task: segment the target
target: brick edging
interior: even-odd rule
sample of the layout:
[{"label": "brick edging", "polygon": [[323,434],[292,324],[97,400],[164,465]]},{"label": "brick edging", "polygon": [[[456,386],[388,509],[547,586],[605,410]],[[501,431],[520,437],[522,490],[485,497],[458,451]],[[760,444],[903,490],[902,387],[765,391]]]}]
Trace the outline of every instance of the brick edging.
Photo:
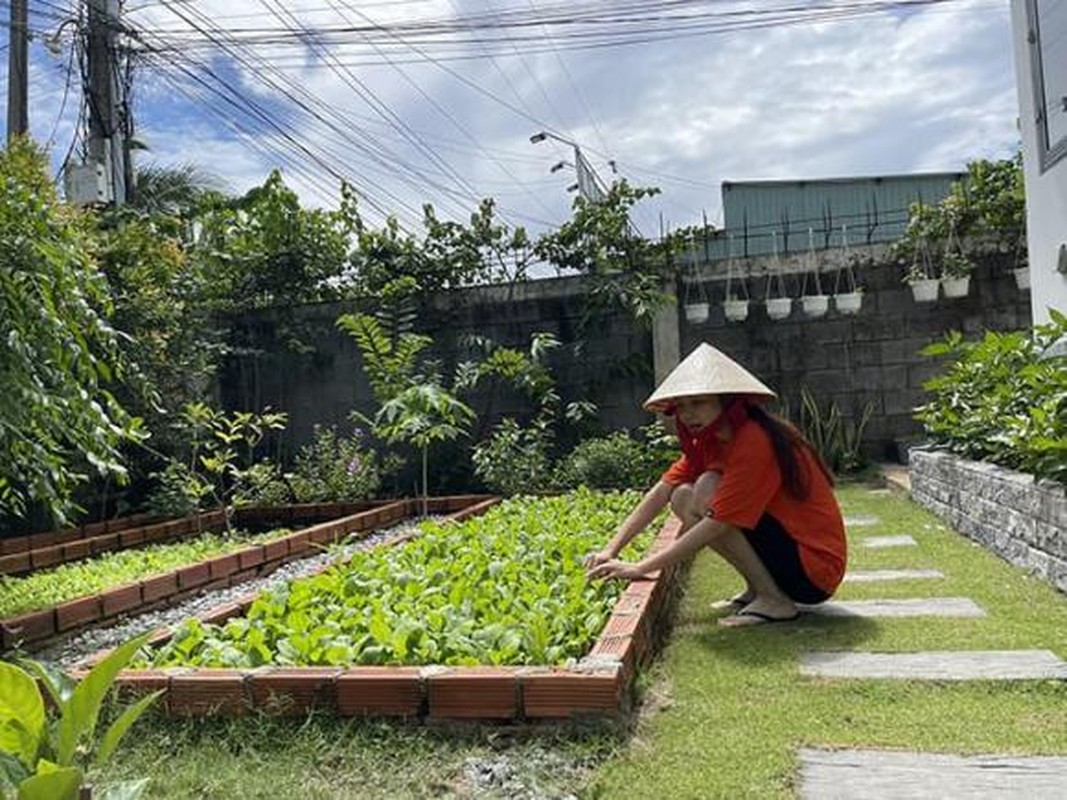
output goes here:
[{"label": "brick edging", "polygon": [[[266,667],[248,670],[196,668],[175,668],[120,672],[117,682],[121,690],[134,695],[164,689],[160,702],[167,713],[181,716],[240,715],[252,710],[289,715],[305,715],[312,707],[343,716],[387,716],[429,720],[494,719],[564,719],[589,716],[616,716],[628,710],[630,689],[639,667],[651,656],[662,621],[675,597],[680,565],[658,572],[652,580],[631,583],[621,594],[601,634],[585,657],[572,667],[525,666],[521,667],[375,667],[321,668]],[[243,612],[256,595],[211,610],[200,618],[220,621]],[[649,549],[652,553],[669,545],[678,535],[681,523],[673,516],[661,529]],[[474,516],[500,501],[496,498],[470,506],[451,516],[456,519]],[[83,668],[105,656],[105,651],[82,663]],[[155,641],[163,641],[171,634],[161,630]]]}]

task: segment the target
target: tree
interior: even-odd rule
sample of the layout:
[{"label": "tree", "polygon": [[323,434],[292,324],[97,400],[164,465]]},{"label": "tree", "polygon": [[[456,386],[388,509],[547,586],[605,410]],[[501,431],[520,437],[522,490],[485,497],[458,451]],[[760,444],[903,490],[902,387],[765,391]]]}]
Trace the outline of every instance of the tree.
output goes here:
[{"label": "tree", "polygon": [[541,237],[534,247],[536,255],[560,269],[574,270],[588,276],[591,282],[587,319],[602,308],[621,307],[642,325],[650,326],[658,310],[671,299],[661,288],[664,279],[671,274],[673,255],[679,244],[677,237],[667,237],[661,242],[652,242],[639,235],[630,222],[630,210],[641,199],[655,195],[660,190],[653,188],[631,187],[624,179],[612,185],[605,199],[597,202],[577,197],[573,205],[573,217],[555,232]]},{"label": "tree", "polygon": [[186,164],[169,167],[152,164],[137,168],[134,188],[129,205],[137,210],[151,214],[184,215],[192,211],[203,199],[221,190],[221,180],[204,172],[194,165]]},{"label": "tree", "polygon": [[0,395],[0,512],[24,517],[29,503],[39,502],[62,524],[77,507],[72,498],[76,487],[88,479],[90,471],[124,480],[127,474],[118,449],[123,442],[140,438],[140,419],[131,417],[105,386],[121,376],[120,336],[107,319],[112,306],[105,276],[89,258],[87,223],[81,215],[58,202],[44,155],[24,139],[0,153],[0,341],[0,379],[5,390]]}]

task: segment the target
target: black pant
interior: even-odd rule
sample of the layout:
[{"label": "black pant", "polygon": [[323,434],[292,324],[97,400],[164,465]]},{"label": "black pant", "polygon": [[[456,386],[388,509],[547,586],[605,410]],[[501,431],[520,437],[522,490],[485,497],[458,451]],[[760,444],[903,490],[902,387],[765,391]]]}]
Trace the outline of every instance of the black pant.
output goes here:
[{"label": "black pant", "polygon": [[797,542],[790,537],[777,519],[765,513],[760,519],[754,529],[742,529],[742,532],[774,579],[780,589],[795,602],[807,604],[821,603],[829,597],[828,593],[812,584],[801,562]]}]

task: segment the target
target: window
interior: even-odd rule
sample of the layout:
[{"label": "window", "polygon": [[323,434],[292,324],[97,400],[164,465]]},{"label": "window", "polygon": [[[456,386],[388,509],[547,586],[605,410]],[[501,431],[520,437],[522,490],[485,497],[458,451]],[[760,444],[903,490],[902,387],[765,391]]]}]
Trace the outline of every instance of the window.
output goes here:
[{"label": "window", "polygon": [[1045,171],[1067,154],[1067,0],[1027,0],[1029,22],[1028,39],[1033,78],[1036,121],[1041,170]]}]

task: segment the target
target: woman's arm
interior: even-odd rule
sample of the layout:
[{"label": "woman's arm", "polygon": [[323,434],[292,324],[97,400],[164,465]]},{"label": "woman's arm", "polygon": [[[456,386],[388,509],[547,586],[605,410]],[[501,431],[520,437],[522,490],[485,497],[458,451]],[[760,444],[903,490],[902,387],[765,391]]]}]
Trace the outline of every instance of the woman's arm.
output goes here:
[{"label": "woman's arm", "polygon": [[656,516],[669,502],[674,487],[660,480],[651,488],[618,528],[616,533],[602,550],[589,556],[586,560],[586,565],[592,567],[616,558],[621,551],[629,542],[649,525]]},{"label": "woman's arm", "polygon": [[589,576],[595,578],[615,578],[627,580],[640,580],[646,578],[648,574],[691,557],[703,547],[708,545],[736,528],[729,524],[705,517],[694,525],[667,548],[634,564],[613,560],[603,562],[589,571]]}]

